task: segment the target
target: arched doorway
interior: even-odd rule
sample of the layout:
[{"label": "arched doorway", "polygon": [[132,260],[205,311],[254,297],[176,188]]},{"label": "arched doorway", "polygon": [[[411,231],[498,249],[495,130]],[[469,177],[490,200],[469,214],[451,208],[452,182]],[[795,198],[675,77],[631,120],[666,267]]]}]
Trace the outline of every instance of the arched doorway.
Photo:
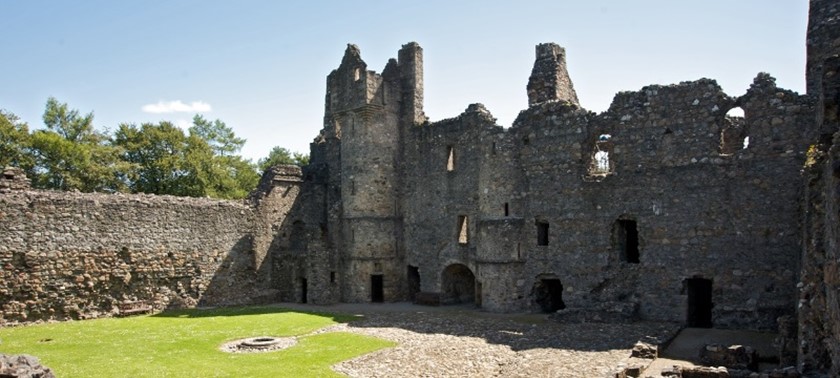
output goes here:
[{"label": "arched doorway", "polygon": [[450,304],[477,303],[476,298],[476,294],[475,277],[472,271],[466,266],[462,264],[453,264],[444,269],[442,276],[441,304],[445,305]]}]

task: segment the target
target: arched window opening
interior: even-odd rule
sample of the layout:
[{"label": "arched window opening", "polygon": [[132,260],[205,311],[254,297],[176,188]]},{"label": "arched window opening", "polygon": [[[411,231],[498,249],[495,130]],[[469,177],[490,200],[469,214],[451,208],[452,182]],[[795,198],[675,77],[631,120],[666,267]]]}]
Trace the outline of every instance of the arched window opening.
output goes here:
[{"label": "arched window opening", "polygon": [[744,114],[744,110],[740,107],[734,107],[728,111],[724,117],[720,140],[720,153],[723,155],[730,155],[738,151],[749,147],[749,137]]}]

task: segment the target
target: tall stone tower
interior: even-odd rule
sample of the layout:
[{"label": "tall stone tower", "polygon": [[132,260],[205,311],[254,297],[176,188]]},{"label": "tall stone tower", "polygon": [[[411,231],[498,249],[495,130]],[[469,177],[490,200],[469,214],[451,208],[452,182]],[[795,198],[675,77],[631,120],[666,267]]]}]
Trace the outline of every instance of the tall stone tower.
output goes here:
[{"label": "tall stone tower", "polygon": [[527,87],[529,106],[539,103],[549,101],[566,101],[579,107],[579,102],[567,70],[565,56],[565,49],[554,43],[544,43],[536,46],[536,59]]},{"label": "tall stone tower", "polygon": [[340,172],[340,198],[338,211],[340,239],[337,246],[343,283],[341,301],[352,302],[385,301],[402,299],[404,290],[404,254],[401,246],[400,181],[400,164],[403,129],[425,121],[422,109],[423,100],[422,83],[422,49],[415,43],[408,43],[399,53],[400,61],[390,60],[381,74],[367,70],[367,64],[361,59],[359,47],[348,45],[340,66],[328,76],[325,118],[325,128],[340,139],[340,150],[338,161],[331,162],[331,170]]},{"label": "tall stone tower", "polygon": [[840,49],[840,33],[835,32],[840,28],[840,4],[835,0],[810,0],[806,48],[807,48],[806,89],[808,94],[816,94],[822,90],[821,86],[823,71],[823,62],[830,57],[837,54]]}]

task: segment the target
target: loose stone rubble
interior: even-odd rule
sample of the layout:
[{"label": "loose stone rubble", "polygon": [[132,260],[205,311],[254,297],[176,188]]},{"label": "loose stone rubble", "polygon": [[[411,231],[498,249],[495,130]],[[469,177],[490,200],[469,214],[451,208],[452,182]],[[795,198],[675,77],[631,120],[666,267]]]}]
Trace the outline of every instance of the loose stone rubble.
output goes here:
[{"label": "loose stone rubble", "polygon": [[38,358],[28,355],[12,355],[0,354],[0,377],[7,378],[55,378],[54,373],[48,368],[42,365]]}]

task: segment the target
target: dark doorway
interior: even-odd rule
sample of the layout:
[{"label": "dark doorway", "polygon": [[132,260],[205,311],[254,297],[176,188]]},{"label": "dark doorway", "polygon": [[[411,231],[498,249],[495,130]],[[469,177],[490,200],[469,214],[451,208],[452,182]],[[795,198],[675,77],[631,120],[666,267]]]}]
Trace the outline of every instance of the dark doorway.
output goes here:
[{"label": "dark doorway", "polygon": [[462,264],[453,264],[444,269],[442,276],[442,283],[441,304],[449,304],[476,303],[475,299],[476,295],[475,277],[471,270],[466,266]]},{"label": "dark doorway", "polygon": [[307,303],[308,301],[308,297],[307,299],[308,293],[308,285],[307,280],[306,278],[302,278],[300,279],[301,291],[301,303]]},{"label": "dark doorway", "polygon": [[621,261],[631,263],[639,263],[639,240],[636,220],[624,219],[619,219],[614,226],[614,242]]},{"label": "dark doorway", "polygon": [[372,274],[371,277],[371,302],[380,303],[384,301],[384,297],[383,274]]},{"label": "dark doorway", "polygon": [[557,311],[566,307],[562,299],[563,287],[561,281],[558,279],[541,279],[534,284],[533,293],[535,301],[540,307],[543,312],[548,313],[552,313]]},{"label": "dark doorway", "polygon": [[416,297],[416,294],[420,292],[420,280],[419,269],[418,267],[409,265],[407,268],[408,295],[409,300],[414,301]]},{"label": "dark doorway", "polygon": [[686,280],[686,287],[688,296],[687,317],[687,326],[691,327],[708,328],[712,328],[712,310],[713,306],[712,297],[712,281],[708,279],[698,278],[691,278]]}]

